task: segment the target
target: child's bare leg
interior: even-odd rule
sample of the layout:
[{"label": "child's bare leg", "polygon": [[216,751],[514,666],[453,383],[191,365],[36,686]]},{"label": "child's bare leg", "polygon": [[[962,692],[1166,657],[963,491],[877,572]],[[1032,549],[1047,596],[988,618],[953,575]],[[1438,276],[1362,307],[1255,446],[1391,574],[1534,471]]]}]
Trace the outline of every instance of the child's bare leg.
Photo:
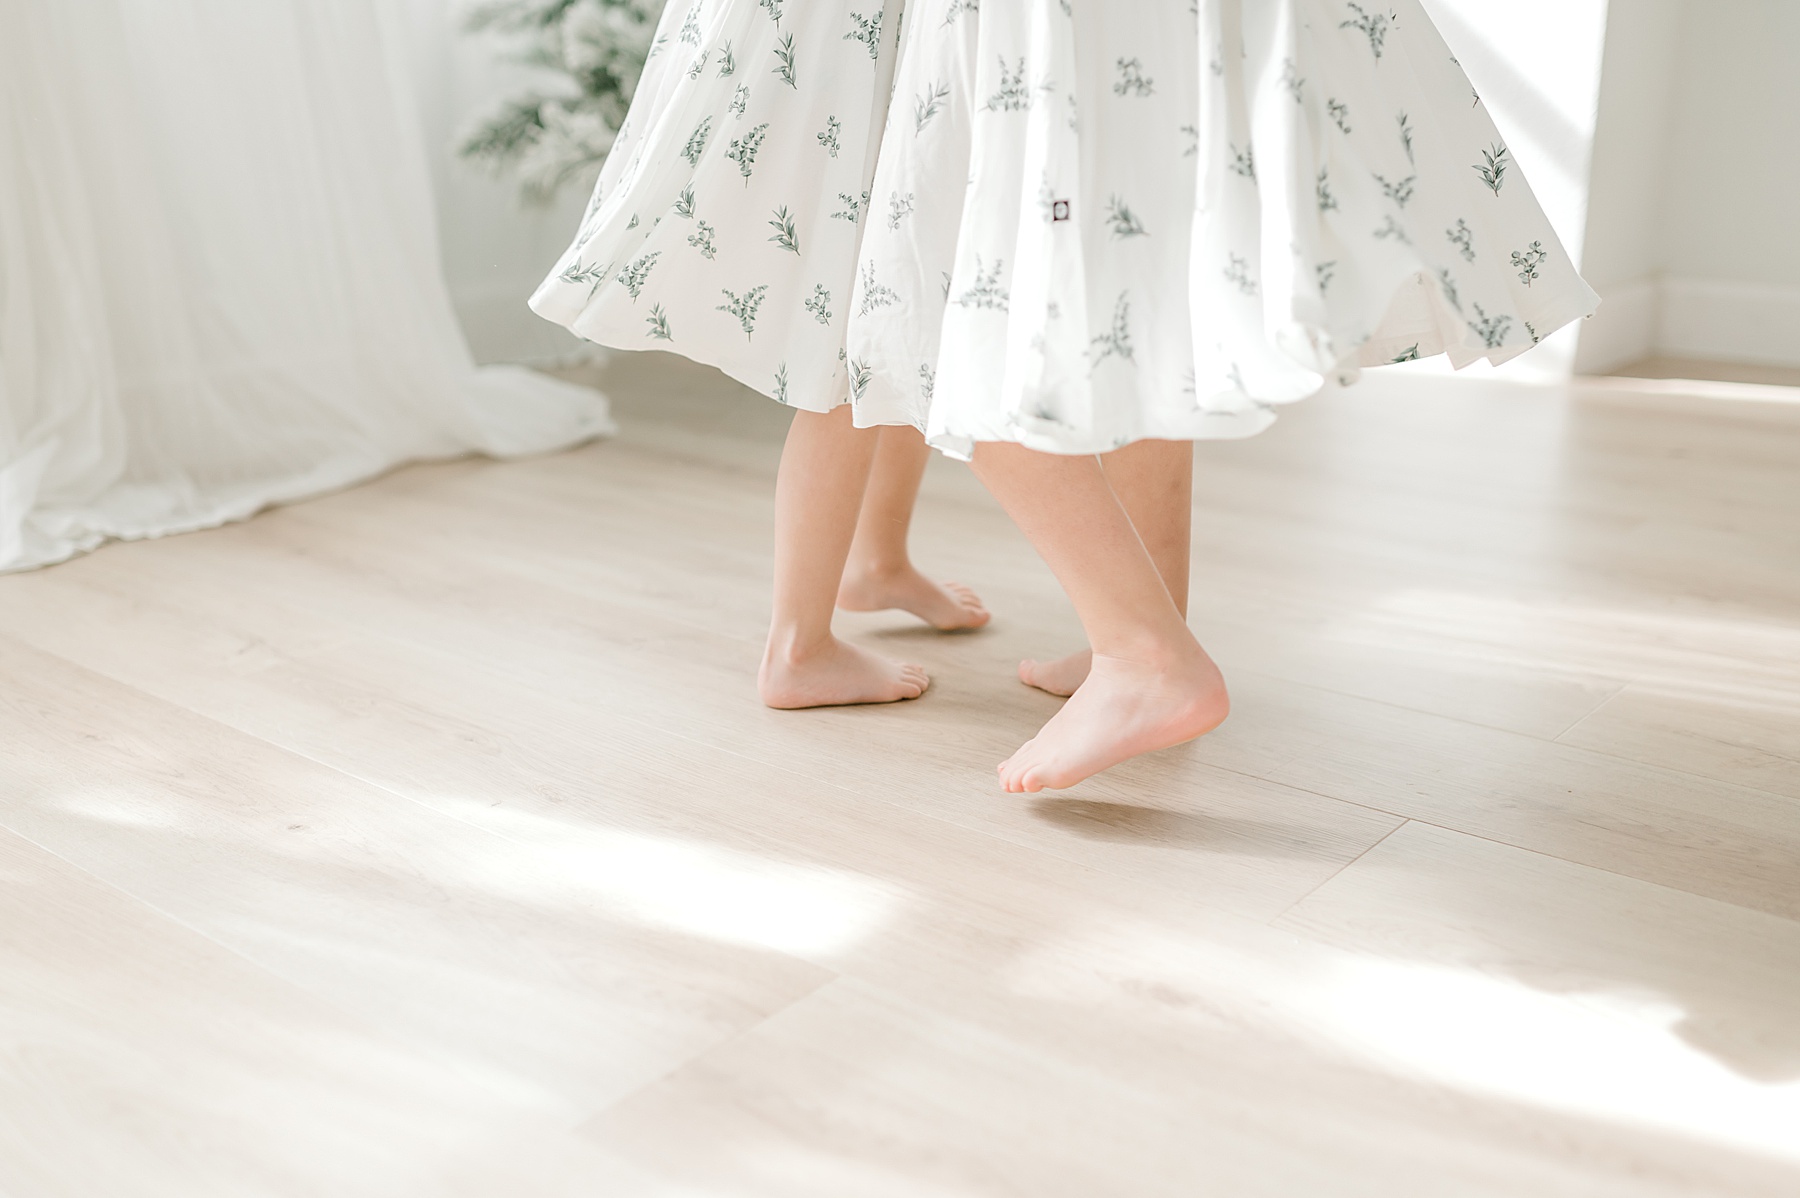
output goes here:
[{"label": "child's bare leg", "polygon": [[[1145,440],[1102,455],[1101,460],[1107,480],[1142,539],[1179,612],[1185,618],[1188,606],[1191,544],[1193,448],[1191,442]],[[1085,649],[1048,663],[1028,659],[1020,664],[1020,679],[1026,683],[1060,696],[1072,695],[1088,674],[1092,651]]]},{"label": "child's bare leg", "polygon": [[919,431],[911,427],[891,426],[880,429],[874,463],[836,604],[846,610],[871,611],[898,608],[912,613],[941,631],[975,628],[987,623],[991,617],[972,590],[958,583],[938,583],[920,573],[912,564],[908,550],[908,536],[913,510],[930,451]]},{"label": "child's bare leg", "polygon": [[929,682],[920,666],[897,663],[838,640],[831,632],[834,601],[852,540],[877,441],[876,431],[855,429],[848,404],[824,414],[796,410],[783,453],[776,488],[774,613],[767,647],[759,674],[759,692],[767,706],[785,708],[887,702],[919,697]]},{"label": "child's bare leg", "polygon": [[1193,636],[1096,458],[1046,455],[1010,443],[982,443],[974,454],[974,470],[1029,538],[1069,594],[1094,650],[1091,672],[1065,706],[1033,738],[998,768],[1003,787],[1014,792],[1066,787],[1137,754],[1180,743],[1211,730],[1227,717],[1229,704],[1222,676]]}]

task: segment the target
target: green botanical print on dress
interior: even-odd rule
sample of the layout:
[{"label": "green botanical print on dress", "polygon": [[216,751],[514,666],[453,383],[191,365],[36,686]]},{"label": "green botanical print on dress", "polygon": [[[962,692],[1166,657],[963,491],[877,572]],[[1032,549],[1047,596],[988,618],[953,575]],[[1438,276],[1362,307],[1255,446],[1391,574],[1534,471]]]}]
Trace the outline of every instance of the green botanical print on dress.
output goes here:
[{"label": "green botanical print on dress", "polygon": [[1028,108],[1030,103],[1029,89],[1024,82],[1025,60],[1021,55],[1015,67],[1009,68],[1005,56],[1000,56],[1000,84],[997,90],[990,95],[984,107],[987,111],[1022,111]]},{"label": "green botanical print on dress", "polygon": [[1374,174],[1373,176],[1387,198],[1395,203],[1397,207],[1404,209],[1413,196],[1417,179],[1415,175],[1391,182],[1380,174]]},{"label": "green botanical print on dress", "polygon": [[1330,98],[1327,103],[1328,113],[1339,129],[1345,134],[1351,133],[1352,129],[1348,122],[1349,114],[1349,107],[1335,98]]},{"label": "green botanical print on dress", "polygon": [[1234,253],[1228,256],[1228,263],[1222,273],[1225,279],[1233,285],[1243,296],[1255,296],[1259,289],[1257,282],[1250,274],[1248,260]]},{"label": "green botanical print on dress", "polygon": [[950,93],[948,83],[935,82],[928,86],[927,91],[915,99],[915,134],[920,134],[933,118],[939,114]]},{"label": "green botanical print on dress", "polygon": [[1392,23],[1397,20],[1397,14],[1391,12],[1385,14],[1377,12],[1372,14],[1365,10],[1361,4],[1352,2],[1346,5],[1356,16],[1340,23],[1339,29],[1358,29],[1365,34],[1375,59],[1380,60],[1384,52],[1386,38]]},{"label": "green botanical print on dress", "polygon": [[634,301],[639,297],[651,271],[661,255],[661,251],[651,251],[637,258],[627,265],[616,277],[618,282],[625,287]]},{"label": "green botanical print on dress", "polygon": [[1539,269],[1548,256],[1540,241],[1532,241],[1524,251],[1514,251],[1511,255],[1511,264],[1517,270],[1520,281],[1528,287],[1539,277]]},{"label": "green botanical print on dress", "polygon": [[1484,183],[1497,196],[1501,190],[1510,161],[1508,151],[1504,145],[1497,144],[1490,149],[1482,151],[1484,163],[1473,166]]},{"label": "green botanical print on dress", "polygon": [[720,289],[728,303],[717,306],[716,311],[724,312],[736,318],[745,332],[747,340],[753,336],[758,311],[769,288],[765,283],[752,288],[741,295],[724,288]]},{"label": "green botanical print on dress", "polygon": [[610,271],[610,264],[603,267],[598,266],[582,267],[578,262],[570,264],[558,277],[563,282],[576,285],[585,283],[589,285],[589,295],[591,296]]},{"label": "green botanical print on dress", "polygon": [[728,160],[737,162],[742,176],[747,184],[752,175],[755,159],[770,125],[766,122],[755,127],[741,138],[733,138],[725,155]]},{"label": "green botanical print on dress", "polygon": [[914,211],[915,203],[915,195],[911,191],[903,196],[897,193],[890,195],[889,209],[887,223],[889,230],[898,230],[903,219]]},{"label": "green botanical print on dress", "polygon": [[697,167],[712,127],[712,119],[710,115],[703,118],[688,139],[681,152],[682,157],[688,162],[690,167]]},{"label": "green botanical print on dress", "polygon": [[715,238],[716,228],[704,220],[698,220],[695,232],[686,237],[688,244],[697,248],[703,257],[709,260],[713,259],[716,253]]},{"label": "green botanical print on dress", "polygon": [[1473,231],[1464,218],[1459,218],[1455,226],[1446,230],[1446,235],[1449,242],[1457,247],[1460,254],[1467,262],[1475,262],[1476,254],[1473,245]]},{"label": "green botanical print on dress", "polygon": [[1483,341],[1487,348],[1498,348],[1503,344],[1513,319],[1510,315],[1500,314],[1489,316],[1478,302],[1473,305],[1478,320],[1467,322],[1469,326]]},{"label": "green botanical print on dress", "polygon": [[771,73],[775,73],[789,86],[797,89],[797,74],[796,55],[793,36],[789,34],[784,36],[774,51],[778,64]]},{"label": "green botanical print on dress", "polygon": [[1339,204],[1331,188],[1329,180],[1329,168],[1321,168],[1318,174],[1315,185],[1315,198],[1319,212],[1333,211],[1339,209]]},{"label": "green botanical print on dress", "polygon": [[1117,77],[1112,90],[1119,96],[1149,97],[1155,93],[1154,79],[1144,74],[1141,59],[1119,57],[1116,62]]},{"label": "green botanical print on dress", "polygon": [[785,360],[778,365],[775,373],[773,397],[782,404],[788,404],[788,387],[789,383],[787,365]]},{"label": "green botanical print on dress", "polygon": [[1111,230],[1111,235],[1115,240],[1130,237],[1147,236],[1147,232],[1139,217],[1115,194],[1109,200],[1107,220]]},{"label": "green botanical print on dress", "polygon": [[900,299],[898,293],[876,281],[874,262],[865,263],[862,274],[862,301],[858,310],[858,316],[866,315],[873,311],[895,305]]},{"label": "green botanical print on dress", "polygon": [[722,48],[718,74],[718,78],[728,78],[735,74],[736,65],[731,42],[726,40]]},{"label": "green botanical print on dress", "polygon": [[831,293],[821,284],[816,284],[813,293],[804,303],[805,310],[812,314],[818,323],[829,326],[831,319],[830,309]]},{"label": "green botanical print on dress", "polygon": [[1460,301],[1458,287],[1454,279],[1446,268],[1441,268],[1436,272],[1445,300],[1460,314],[1464,311]]},{"label": "green botanical print on dress", "polygon": [[838,118],[834,115],[828,117],[826,129],[816,135],[818,141],[831,158],[837,158],[840,150],[839,135],[842,126]]},{"label": "green botanical print on dress", "polygon": [[1395,240],[1408,245],[1412,244],[1411,238],[1406,231],[1390,213],[1384,219],[1383,225],[1372,233],[1376,240]]},{"label": "green botanical print on dress", "polygon": [[838,211],[831,214],[831,219],[841,219],[853,224],[858,223],[862,211],[870,198],[866,191],[859,197],[846,193],[839,192],[838,198],[843,207]]},{"label": "green botanical print on dress", "polygon": [[1245,178],[1255,181],[1257,177],[1253,146],[1247,146],[1241,152],[1232,144],[1229,148],[1231,158],[1230,167],[1233,172]]},{"label": "green botanical print on dress", "polygon": [[852,403],[861,403],[873,376],[873,371],[863,359],[852,359],[849,364]]},{"label": "green botanical print on dress", "polygon": [[776,244],[782,249],[798,255],[801,251],[795,223],[787,207],[783,205],[775,211],[772,219],[767,223],[777,231],[768,240]]},{"label": "green botanical print on dress", "polygon": [[650,315],[646,318],[649,325],[649,336],[653,339],[668,341],[672,339],[672,335],[667,317],[661,304],[652,305]]},{"label": "green botanical print on dress", "polygon": [[843,40],[851,40],[863,43],[866,47],[872,61],[878,60],[881,37],[881,29],[884,13],[878,9],[872,18],[865,18],[861,13],[853,11],[849,14],[853,26],[852,30],[844,35]]},{"label": "green botanical print on dress", "polygon": [[1088,353],[1090,365],[1090,373],[1108,358],[1115,357],[1127,361],[1136,361],[1130,333],[1130,312],[1129,291],[1120,293],[1116,303],[1110,328],[1105,332],[1090,338]]},{"label": "green botanical print on dress", "polygon": [[998,283],[1004,267],[1004,261],[997,258],[991,269],[984,270],[982,257],[977,254],[975,262],[975,282],[954,301],[961,307],[1003,311],[1008,311],[1009,292]]},{"label": "green botanical print on dress", "polygon": [[741,119],[745,114],[751,89],[746,85],[741,85],[736,88],[732,99],[728,106],[728,110],[735,118]]},{"label": "green botanical print on dress", "polygon": [[1283,61],[1283,71],[1281,79],[1282,84],[1296,104],[1303,104],[1303,92],[1305,80],[1299,76],[1297,68],[1293,60],[1290,58]]}]

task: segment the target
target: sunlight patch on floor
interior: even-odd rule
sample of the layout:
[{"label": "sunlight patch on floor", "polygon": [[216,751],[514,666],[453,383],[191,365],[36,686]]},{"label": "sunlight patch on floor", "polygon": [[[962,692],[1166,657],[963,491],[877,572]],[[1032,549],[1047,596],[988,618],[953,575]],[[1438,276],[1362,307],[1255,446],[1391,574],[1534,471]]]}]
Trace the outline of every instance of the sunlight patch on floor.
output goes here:
[{"label": "sunlight patch on floor", "polygon": [[1106,925],[1024,958],[1010,979],[1014,991],[1039,1000],[1115,1006],[1123,994],[1154,1003],[1164,1015],[1241,1035],[1245,1025],[1361,1059],[1380,1071],[1476,1094],[1627,1127],[1679,1134],[1788,1161],[1800,1161],[1800,1082],[1766,1083],[1747,1078],[1682,1039],[1677,1032],[1687,1013],[1661,995],[1627,992],[1546,993],[1513,979],[1468,968],[1381,959],[1294,938],[1260,943],[1241,933],[1179,939],[1160,929]]},{"label": "sunlight patch on floor", "polygon": [[517,854],[495,854],[484,866],[486,885],[532,900],[554,902],[599,898],[642,922],[716,940],[814,959],[841,952],[884,927],[898,908],[903,892],[868,877],[812,864],[783,861],[712,844],[555,821],[514,810],[492,809],[483,815],[483,825],[517,847]]}]

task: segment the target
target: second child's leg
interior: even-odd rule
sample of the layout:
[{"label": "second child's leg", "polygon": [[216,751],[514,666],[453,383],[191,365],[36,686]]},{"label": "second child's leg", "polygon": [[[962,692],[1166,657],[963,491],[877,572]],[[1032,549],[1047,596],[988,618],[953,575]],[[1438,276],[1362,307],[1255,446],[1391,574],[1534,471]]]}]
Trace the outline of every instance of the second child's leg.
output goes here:
[{"label": "second child's leg", "polygon": [[974,454],[974,469],[1046,561],[1076,608],[1093,650],[1091,672],[1065,706],[998,769],[1004,789],[1015,792],[1067,787],[1135,755],[1187,741],[1216,727],[1228,715],[1229,699],[1220,672],[1194,638],[1097,458],[1048,455],[1008,443],[981,443]]},{"label": "second child's leg", "polygon": [[[1185,620],[1189,595],[1192,512],[1193,452],[1192,442],[1143,440],[1100,456],[1107,481],[1137,531],[1179,611]],[[1020,678],[1027,684],[1060,696],[1071,696],[1088,675],[1092,651],[1085,649],[1048,663],[1028,659],[1020,664]]]},{"label": "second child's leg", "polygon": [[825,414],[796,410],[783,452],[776,489],[774,612],[758,682],[761,698],[770,707],[789,708],[898,701],[921,696],[929,683],[922,666],[898,663],[838,640],[830,629],[834,607],[879,438],[875,429],[855,429],[848,404]]},{"label": "second child's leg", "polygon": [[912,564],[907,546],[910,523],[930,449],[917,429],[903,426],[881,427],[873,467],[837,600],[838,606],[852,611],[907,610],[943,632],[984,626],[991,617],[973,591],[957,582],[937,583],[923,574]]}]

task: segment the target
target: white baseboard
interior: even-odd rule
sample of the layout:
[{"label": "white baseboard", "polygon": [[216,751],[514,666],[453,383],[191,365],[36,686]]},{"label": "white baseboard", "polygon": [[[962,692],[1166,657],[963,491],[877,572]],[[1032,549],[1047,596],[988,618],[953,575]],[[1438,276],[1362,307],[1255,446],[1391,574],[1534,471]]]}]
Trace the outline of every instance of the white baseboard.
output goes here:
[{"label": "white baseboard", "polygon": [[1603,299],[1599,309],[1581,325],[1574,365],[1577,374],[1602,375],[1652,356],[1655,351],[1661,306],[1661,282],[1655,279],[1641,279],[1629,283],[1599,288]]},{"label": "white baseboard", "polygon": [[472,353],[478,363],[555,364],[580,357],[593,346],[531,311],[526,302],[538,282],[533,278],[510,285],[452,288],[452,301]]},{"label": "white baseboard", "polygon": [[1668,356],[1794,367],[1800,367],[1800,287],[1713,280],[1673,278],[1663,280],[1656,343],[1657,353]]},{"label": "white baseboard", "polygon": [[1595,376],[1655,356],[1800,368],[1800,287],[1675,277],[1639,280],[1602,289],[1603,303],[1595,315],[1583,323],[1576,360],[1576,372]]}]

